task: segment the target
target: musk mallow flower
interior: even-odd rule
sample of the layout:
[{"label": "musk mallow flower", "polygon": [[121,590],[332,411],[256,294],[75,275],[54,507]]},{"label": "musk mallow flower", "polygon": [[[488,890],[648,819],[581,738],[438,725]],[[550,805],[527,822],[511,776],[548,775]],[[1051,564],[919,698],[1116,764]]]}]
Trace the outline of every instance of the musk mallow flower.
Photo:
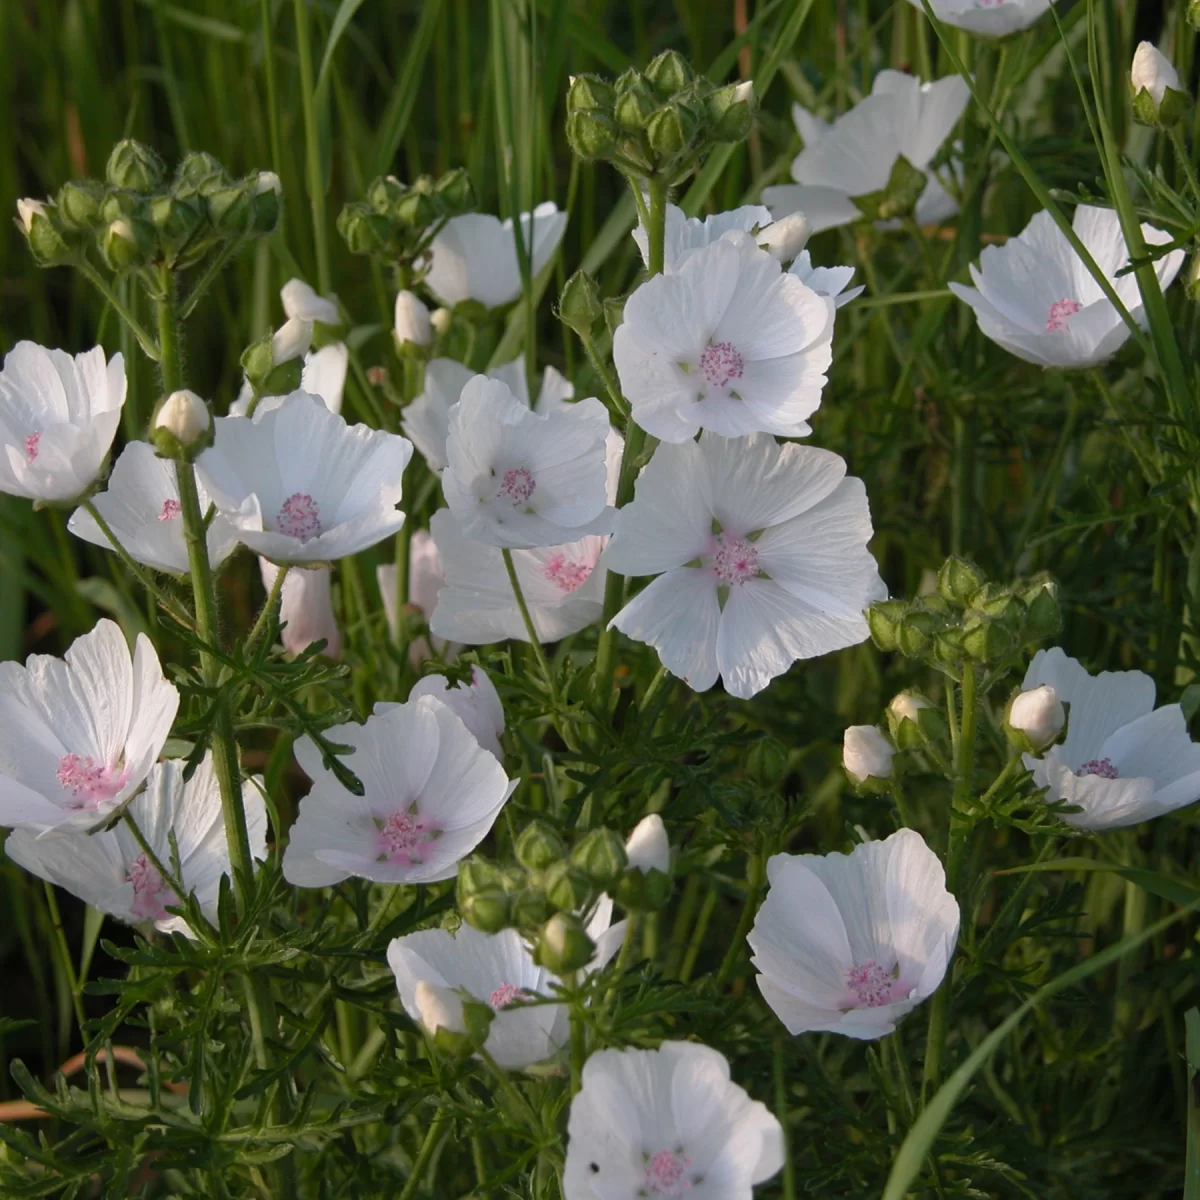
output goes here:
[{"label": "musk mallow flower", "polygon": [[180,700],[176,689],[164,678],[153,644],[139,633],[132,657],[123,632],[114,622],[102,618],[90,632],[75,640],[63,659],[32,654],[24,664],[0,662],[0,826],[25,827],[37,831],[90,828],[138,790],[157,759],[168,736]]},{"label": "musk mallow flower", "polygon": [[[286,652],[297,655],[316,642],[323,640],[327,643],[321,653],[331,659],[339,659],[341,649],[341,636],[332,601],[332,573],[329,567],[308,568],[292,567],[284,579],[280,592],[281,641]],[[280,568],[263,557],[258,561],[264,587],[269,593],[275,584]]]},{"label": "musk mallow flower", "polygon": [[[1002,37],[1028,28],[1048,11],[1053,0],[930,0],[930,6],[936,18],[943,23],[980,35]],[[922,0],[910,0],[914,7],[923,10]]]},{"label": "musk mallow flower", "polygon": [[917,832],[903,828],[884,840],[861,843],[849,854],[775,855],[767,861],[769,889],[748,937],[761,995],[792,1034],[823,1030],[872,1040],[892,1032],[899,1021],[936,990],[945,975],[959,934],[959,904],[946,888],[942,863]]},{"label": "musk mallow flower", "polygon": [[[768,209],[761,205],[750,205],[700,218],[689,218],[679,206],[670,203],[666,206],[664,229],[664,272],[677,271],[692,253],[720,239],[729,232],[741,232],[752,233],[772,224],[772,218]],[[632,235],[637,245],[644,264],[649,265],[649,236],[644,226],[639,222]]]},{"label": "musk mallow flower", "polygon": [[429,695],[369,716],[365,723],[336,726],[324,732],[329,741],[354,748],[342,762],[362,782],[365,794],[356,797],[323,765],[321,752],[307,737],[296,744],[295,757],[314,785],[302,800],[282,863],[284,878],[300,887],[330,886],[352,876],[393,884],[429,883],[454,877],[459,863],[487,834],[516,783],[509,780],[496,758],[482,747],[451,708]]},{"label": "musk mallow flower", "polygon": [[406,290],[400,290],[397,295],[394,308],[394,320],[393,329],[396,345],[402,347],[409,343],[419,347],[428,346],[432,339],[432,328],[429,310],[415,294]]},{"label": "musk mallow flower", "polygon": [[839,309],[856,298],[865,290],[863,286],[847,288],[855,273],[853,266],[839,265],[828,267],[818,267],[813,265],[810,252],[804,249],[795,259],[789,268],[789,272],[817,294],[831,298]]},{"label": "musk mallow flower", "polygon": [[467,537],[482,543],[510,548],[526,548],[555,545],[590,534],[609,532],[612,514],[607,504],[606,443],[611,426],[602,402],[591,397],[554,412],[538,415],[520,402],[503,382],[478,375],[468,383],[450,414],[446,466],[441,483],[448,505]]},{"label": "musk mallow flower", "polygon": [[[455,712],[480,745],[502,763],[504,756],[500,741],[505,729],[505,716],[503,706],[495,687],[487,673],[479,665],[471,665],[471,680],[452,685],[444,675],[434,674],[425,676],[416,683],[410,693],[410,702],[426,695],[433,696]],[[385,704],[379,704],[376,711],[391,707]]]},{"label": "musk mallow flower", "polygon": [[[178,575],[189,573],[189,564],[174,461],[158,457],[153,447],[145,442],[129,442],[117,458],[104,491],[93,496],[91,501],[124,550],[136,561],[154,569]],[[224,516],[215,514],[207,529],[206,537],[210,564],[216,568],[238,547],[238,532]],[[69,531],[86,541],[112,551],[112,542],[90,513],[81,507],[75,510],[68,523]],[[207,511],[210,500],[203,486],[198,487],[201,511]]]},{"label": "musk mallow flower", "polygon": [[75,356],[23,340],[6,354],[0,376],[0,492],[36,501],[59,502],[77,499],[96,482],[118,427],[127,387],[124,360],[118,352],[108,362],[100,346]]},{"label": "musk mallow flower", "polygon": [[960,118],[969,99],[969,88],[958,75],[927,83],[902,72],[884,69],[876,77],[870,94],[830,125],[796,121],[807,143],[792,165],[793,184],[764,188],[763,201],[776,219],[801,210],[815,232],[851,223],[864,216],[853,200],[884,190],[900,156],[929,179],[917,202],[914,215],[919,224],[937,223],[957,212],[957,204],[930,170],[930,164]]},{"label": "musk mallow flower", "polygon": [[[178,854],[179,882],[210,920],[216,921],[221,876],[232,875],[218,781],[209,755],[185,783],[183,762],[170,760],[156,764],[147,775],[145,789],[133,798],[128,809],[154,854],[147,856],[123,819],[112,829],[92,834],[59,830],[40,837],[32,830],[16,829],[3,845],[7,856],[34,875],[68,891],[92,907],[131,924],[152,922],[159,931],[192,934],[186,920],[165,910],[182,902],[154,865],[154,858],[171,874],[173,837]],[[252,855],[260,860],[266,857],[266,812],[262,794],[255,782],[245,781],[242,794]]]},{"label": "musk mallow flower", "polygon": [[[499,548],[468,539],[450,509],[436,511],[430,525],[445,577],[428,624],[435,637],[462,644],[484,644],[507,639],[528,640],[528,634]],[[514,567],[537,637],[544,642],[556,641],[597,621],[602,614],[606,572],[600,561],[606,538],[589,536],[561,545],[511,551]]]},{"label": "musk mallow flower", "polygon": [[1079,806],[1082,811],[1060,814],[1064,822],[1077,829],[1099,831],[1137,824],[1200,800],[1200,746],[1191,740],[1181,705],[1169,704],[1156,709],[1154,679],[1139,671],[1105,671],[1094,677],[1060,648],[1039,651],[1031,661],[1021,688],[1026,693],[1047,685],[1069,709],[1065,738],[1038,757],[1026,754],[1024,760],[1037,785],[1048,789],[1046,798]]},{"label": "musk mallow flower", "polygon": [[[951,282],[949,288],[975,311],[980,331],[1015,356],[1043,367],[1084,368],[1098,365],[1113,355],[1129,337],[1131,332],[1048,212],[1037,213],[1022,232],[1001,246],[987,246],[981,254],[979,266],[970,265],[974,288]],[[1072,222],[1075,232],[1139,326],[1147,325],[1138,285],[1134,274],[1118,275],[1129,264],[1129,252],[1115,211],[1079,204]],[[1185,259],[1181,248],[1158,259],[1153,266],[1164,289],[1174,280]],[[1140,228],[1150,246],[1171,242],[1171,235],[1144,223]]]},{"label": "musk mallow flower", "polygon": [[765,433],[734,440],[705,432],[698,442],[659,446],[637,480],[634,501],[618,511],[614,532],[601,561],[607,569],[629,576],[658,576],[615,616],[611,624],[632,638],[653,645],[667,669],[699,692],[714,686],[719,676],[730,694],[744,699],[758,693],[796,661],[862,642],[868,635],[864,608],[887,594],[867,545],[873,532],[863,483],[846,475],[846,462],[831,452],[793,443],[781,446]]},{"label": "musk mallow flower", "polygon": [[297,391],[265,411],[256,411],[254,417],[218,418],[214,423],[214,444],[196,459],[197,473],[219,509],[237,529],[240,542],[276,563],[309,564],[333,560],[356,553],[398,531],[406,516],[395,507],[401,497],[403,472],[413,450],[408,439],[360,425],[349,425],[317,398]]},{"label": "musk mallow flower", "polygon": [[731,233],[689,255],[676,273],[656,275],[640,286],[626,302],[623,322],[614,335],[613,354],[623,394],[629,399],[632,419],[649,433],[666,442],[680,443],[693,438],[703,428],[730,437],[761,431],[784,436],[804,436],[812,431],[806,419],[818,408],[831,361],[835,304],[805,285],[744,234]]},{"label": "musk mallow flower", "polygon": [[[501,221],[491,214],[467,213],[449,219],[435,237],[429,248],[430,265],[423,283],[440,304],[451,308],[464,301],[473,300],[490,309],[507,305],[521,296],[522,282],[512,219]],[[520,213],[521,235],[527,250],[531,251],[531,277],[536,278],[554,256],[562,239],[569,218],[551,202],[543,202],[530,213]]]},{"label": "musk mallow flower", "polygon": [[[417,992],[421,984],[464,992],[480,1003],[488,1005],[495,1013],[482,1049],[504,1069],[521,1069],[553,1058],[569,1039],[569,1014],[565,1004],[553,1002],[559,979],[544,967],[536,965],[525,941],[514,928],[488,935],[463,922],[453,934],[443,929],[422,930],[392,940],[386,957],[395,977],[403,1007],[411,1017],[424,1023]],[[602,895],[587,926],[588,935],[596,942],[597,954],[585,970],[600,970],[618,950],[625,923],[611,926],[612,900]]]},{"label": "musk mallow flower", "polygon": [[584,1066],[581,1089],[572,1100],[568,1124],[568,1144],[563,1183],[566,1200],[614,1200],[627,1197],[655,1197],[692,1200],[751,1200],[754,1187],[777,1174],[784,1162],[784,1133],[776,1117],[731,1080],[728,1060],[717,1051],[696,1042],[664,1042],[656,1049],[609,1049],[592,1054]]}]

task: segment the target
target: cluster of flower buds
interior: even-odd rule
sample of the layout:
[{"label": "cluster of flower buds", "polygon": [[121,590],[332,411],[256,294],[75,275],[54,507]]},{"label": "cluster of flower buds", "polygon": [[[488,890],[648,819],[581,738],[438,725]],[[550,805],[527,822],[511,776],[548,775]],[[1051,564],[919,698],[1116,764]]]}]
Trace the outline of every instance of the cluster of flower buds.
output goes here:
[{"label": "cluster of flower buds", "polygon": [[50,201],[24,199],[18,202],[18,218],[36,262],[45,267],[82,261],[93,247],[112,272],[121,273],[158,265],[181,270],[194,266],[221,244],[236,238],[269,235],[276,227],[282,210],[279,177],[268,171],[233,180],[213,156],[199,152],[186,155],[170,179],[161,158],[151,149],[132,139],[120,141],[109,156],[104,182],[88,179],[66,183]]},{"label": "cluster of flower buds", "polygon": [[658,177],[674,184],[691,172],[714,144],[742,141],[751,132],[755,101],[751,82],[716,87],[695,72],[677,51],[667,51],[655,58],[642,73],[631,67],[613,82],[593,75],[578,75],[571,79],[567,100],[567,135],[574,152],[584,161],[607,160],[628,176],[636,178]]},{"label": "cluster of flower buds", "polygon": [[399,286],[406,287],[420,278],[420,258],[446,219],[474,210],[476,200],[470,178],[463,168],[455,168],[435,180],[425,175],[408,185],[391,175],[377,178],[367,187],[364,199],[347,203],[338,216],[337,228],[352,253],[375,256],[397,269]]},{"label": "cluster of flower buds", "polygon": [[952,555],[939,570],[936,593],[913,600],[889,600],[873,604],[866,615],[872,636],[878,648],[929,662],[956,674],[968,661],[995,666],[1014,655],[1024,647],[1052,636],[1059,628],[1061,620],[1056,584],[1044,575],[1007,585],[988,582],[976,566]]}]

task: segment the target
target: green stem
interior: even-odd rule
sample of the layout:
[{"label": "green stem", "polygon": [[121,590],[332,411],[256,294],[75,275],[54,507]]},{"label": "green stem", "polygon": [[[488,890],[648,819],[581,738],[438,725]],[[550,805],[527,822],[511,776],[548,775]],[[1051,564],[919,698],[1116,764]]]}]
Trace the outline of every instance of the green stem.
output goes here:
[{"label": "green stem", "polygon": [[100,292],[108,303],[119,315],[137,339],[145,353],[154,361],[160,361],[160,349],[148,331],[144,328],[103,277],[86,261],[80,260],[77,264],[79,270]]},{"label": "green stem", "polygon": [[590,364],[602,383],[609,398],[610,405],[617,415],[628,424],[630,420],[629,406],[622,395],[618,384],[597,350],[594,340],[589,335],[581,334],[580,339]]},{"label": "green stem", "polygon": [[719,969],[716,979],[717,986],[721,986],[727,983],[741,955],[744,943],[758,907],[760,893],[765,877],[765,867],[762,855],[756,852],[750,855],[747,862],[746,876],[747,890],[740,918],[732,940]]},{"label": "green stem", "polygon": [[410,1200],[416,1194],[426,1170],[441,1141],[449,1119],[443,1112],[439,1110],[426,1133],[408,1181],[400,1194],[399,1200]]},{"label": "green stem", "polygon": [[71,995],[74,1013],[82,1045],[88,1044],[84,1029],[85,1018],[79,981],[70,952],[53,885],[45,880],[43,885],[61,963]]},{"label": "green stem", "polygon": [[582,1072],[587,1055],[586,1048],[586,1030],[581,1011],[581,1004],[578,992],[578,972],[573,972],[563,977],[563,984],[572,992],[569,1007],[570,1031],[571,1088],[572,1095],[577,1094],[582,1086]]},{"label": "green stem", "polygon": [[680,982],[685,983],[690,979],[712,915],[718,900],[718,888],[713,882],[706,893],[690,936],[678,976]]},{"label": "green stem", "polygon": [[502,555],[510,582],[532,649],[550,693],[553,706],[557,710],[559,706],[559,699],[555,679],[543,647],[540,641],[520,584],[511,550],[503,547]]},{"label": "green stem", "polygon": [[784,1158],[782,1174],[782,1183],[784,1200],[796,1200],[796,1181],[788,1125],[787,1083],[784,1057],[784,1042],[782,1036],[777,1036],[774,1043],[773,1062],[773,1069],[775,1096],[775,1114],[783,1130],[783,1144]]},{"label": "green stem", "polygon": [[267,626],[270,614],[274,612],[280,601],[284,582],[291,568],[290,563],[277,567],[275,579],[265,602],[245,642],[246,656],[250,657],[251,652]]},{"label": "green stem", "polygon": [[309,22],[306,0],[295,0],[294,7],[304,129],[305,135],[307,179],[317,260],[318,291],[323,295],[329,292],[331,285],[330,264],[325,215],[325,196],[321,173],[320,147],[315,102],[312,52]]}]

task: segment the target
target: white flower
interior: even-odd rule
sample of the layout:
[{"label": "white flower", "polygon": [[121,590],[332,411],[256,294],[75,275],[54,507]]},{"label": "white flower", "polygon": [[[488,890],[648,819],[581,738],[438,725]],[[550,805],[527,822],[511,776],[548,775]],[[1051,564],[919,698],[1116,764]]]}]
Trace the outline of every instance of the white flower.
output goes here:
[{"label": "white flower", "polygon": [[[924,172],[960,118],[969,99],[969,88],[958,75],[927,83],[902,72],[884,69],[876,76],[871,94],[829,126],[796,120],[807,145],[791,165],[794,184],[764,188],[762,199],[776,218],[802,210],[811,223],[813,233],[863,219],[852,199],[884,190],[896,163],[902,155],[913,167]],[[919,224],[934,224],[956,213],[958,206],[931,172],[929,180],[916,205],[915,216]]]},{"label": "white flower", "polygon": [[911,721],[915,724],[919,724],[919,712],[923,709],[929,708],[931,703],[923,697],[913,692],[903,692],[896,695],[889,705],[889,711],[897,723],[907,720]]},{"label": "white flower", "polygon": [[21,341],[6,355],[0,377],[0,492],[35,500],[68,501],[80,496],[96,481],[117,429],[126,394],[126,378],[123,358],[118,352],[106,363],[103,349],[99,347],[73,357],[60,350],[48,350],[30,341]]},{"label": "white flower", "polygon": [[[1048,213],[1037,213],[1021,233],[1003,246],[988,246],[982,251],[979,267],[970,266],[975,289],[951,282],[949,288],[974,309],[982,333],[1020,359],[1046,367],[1079,368],[1094,366],[1111,357],[1129,338],[1131,332]],[[1146,321],[1135,274],[1117,275],[1129,263],[1129,253],[1115,211],[1080,204],[1073,218],[1073,229],[1138,324],[1145,327]],[[1164,289],[1173,281],[1185,259],[1181,248],[1156,260],[1155,271]],[[1170,243],[1172,235],[1145,224],[1140,227],[1149,246]]]},{"label": "white flower", "polygon": [[1015,730],[1025,735],[1033,747],[1042,748],[1055,740],[1066,724],[1066,715],[1062,701],[1053,687],[1044,684],[1031,689],[1019,692],[1013,699],[1009,707],[1007,722]]},{"label": "white flower", "polygon": [[184,447],[190,446],[210,430],[212,419],[207,404],[193,390],[181,389],[170,394],[163,402],[155,415],[154,428],[169,433]]},{"label": "white flower", "polygon": [[[345,343],[335,342],[306,354],[302,370],[300,391],[319,398],[332,413],[339,414],[342,407],[349,352]],[[229,407],[228,415],[232,417],[244,417],[247,413],[254,393],[249,381],[244,381],[238,396]],[[279,407],[286,397],[263,395],[255,409],[255,416]]]},{"label": "white flower", "polygon": [[[178,575],[188,574],[189,564],[174,461],[158,457],[153,447],[144,442],[128,442],[111,471],[106,490],[95,495],[91,501],[121,545],[134,560],[152,568]],[[238,547],[238,533],[226,518],[218,513],[209,524],[206,537],[210,564],[216,568]],[[111,551],[113,545],[89,512],[79,507],[72,515],[67,526],[74,535]],[[198,487],[201,512],[209,508],[209,498],[203,486]]]},{"label": "white flower", "polygon": [[777,445],[767,434],[729,440],[707,433],[697,442],[660,446],[637,481],[634,502],[618,511],[615,532],[603,556],[602,565],[621,574],[659,576],[618,613],[611,623],[630,637],[655,646],[665,667],[700,692],[712,687],[719,675],[732,696],[750,698],[796,661],[862,642],[868,635],[863,609],[887,593],[866,545],[873,533],[862,480],[845,477],[846,462],[830,452],[796,444]]},{"label": "white flower", "polygon": [[297,278],[293,278],[284,285],[280,293],[284,312],[287,317],[334,326],[340,325],[341,321],[336,303],[333,299],[322,297],[308,284]]},{"label": "white flower", "polygon": [[427,346],[432,339],[432,330],[429,310],[413,292],[401,289],[396,296],[394,315],[394,333],[397,344],[402,346],[408,342],[418,346]]},{"label": "white flower", "polygon": [[846,290],[856,270],[850,266],[813,267],[809,251],[803,250],[795,259],[789,269],[789,274],[794,275],[817,294],[834,300],[836,307],[840,308],[859,296],[865,290],[862,285]]},{"label": "white flower", "polygon": [[[144,852],[124,820],[111,830],[96,833],[55,831],[40,838],[33,830],[16,829],[5,842],[5,854],[31,873],[69,891],[95,909],[130,923],[152,922],[159,931],[192,934],[185,920],[164,911],[169,906],[179,906],[179,899]],[[209,755],[205,757],[190,780],[184,783],[182,762],[168,761],[155,765],[147,776],[145,789],[130,802],[129,810],[159,863],[171,872],[173,833],[179,857],[179,883],[194,896],[205,914],[215,923],[221,876],[231,874],[219,786]],[[260,860],[266,857],[266,811],[260,790],[248,780],[242,793],[252,854]]]},{"label": "white flower", "polygon": [[[485,934],[464,923],[452,934],[442,929],[424,930],[394,939],[389,945],[387,960],[394,974],[402,1004],[409,1015],[425,1023],[419,994],[423,985],[464,991],[476,1000],[491,1007],[495,1014],[482,1049],[505,1069],[520,1069],[552,1058],[569,1039],[569,1014],[563,1003],[530,1003],[535,1000],[553,1000],[560,979],[534,963],[530,951],[516,930],[508,929],[496,934]],[[619,948],[624,922],[610,928],[612,900],[603,895],[586,929],[597,943],[597,955],[585,970],[589,972],[601,969]]]},{"label": "white flower", "polygon": [[17,200],[18,219],[25,234],[30,234],[34,216],[39,215],[46,215],[47,205],[44,201],[30,198],[23,198]]},{"label": "white flower", "polygon": [[[468,213],[450,219],[434,238],[429,250],[431,263],[424,284],[440,303],[450,308],[466,300],[476,300],[488,309],[510,304],[521,294],[522,284],[511,218],[502,222],[490,214]],[[521,233],[527,248],[532,244],[531,275],[536,278],[553,257],[564,234],[568,218],[550,201],[520,215]]]},{"label": "white flower", "polygon": [[1172,63],[1151,42],[1141,41],[1137,47],[1132,63],[1130,77],[1132,90],[1135,96],[1143,90],[1148,92],[1156,108],[1162,105],[1167,90],[1182,91],[1183,89],[1178,72]]},{"label": "white flower", "polygon": [[[458,401],[465,387],[478,373],[450,358],[434,358],[426,365],[423,391],[403,411],[402,428],[434,472],[441,472],[447,464],[446,451],[450,411]],[[573,386],[554,367],[546,367],[534,411],[540,415],[565,407],[574,394]],[[486,370],[487,378],[505,383],[518,401],[529,408],[529,397],[523,358]]]},{"label": "white flower", "polygon": [[413,1015],[431,1036],[443,1029],[456,1034],[467,1034],[463,997],[455,990],[437,985],[423,979],[416,981],[413,997]]},{"label": "white flower", "polygon": [[[761,205],[750,205],[700,218],[690,218],[675,204],[667,204],[664,231],[664,272],[676,272],[693,253],[719,240],[732,231],[751,233],[771,225],[772,218],[769,210]],[[639,222],[632,235],[638,246],[644,264],[649,264],[649,246],[648,233]]]},{"label": "white flower", "polygon": [[[340,632],[333,609],[331,587],[331,569],[324,567],[312,569],[292,567],[282,584],[280,600],[281,641],[287,653],[300,654],[316,641],[325,640],[327,645],[320,653],[333,660],[340,658],[341,644]],[[259,561],[263,583],[268,592],[273,588],[280,568],[263,557]]]},{"label": "white flower", "polygon": [[[449,509],[436,511],[430,524],[445,576],[429,625],[436,636],[462,644],[485,644],[506,639],[529,640],[526,628],[510,583],[500,549],[467,539]],[[544,642],[554,642],[597,621],[602,614],[606,572],[599,562],[607,539],[591,536],[563,545],[511,552],[515,569],[537,636]]]},{"label": "white flower", "polygon": [[902,829],[883,840],[858,844],[850,854],[776,855],[767,861],[769,889],[748,938],[762,996],[791,1033],[828,1031],[871,1040],[893,1032],[897,1022],[938,989],[958,939],[959,905],[946,888],[942,862],[914,830]]},{"label": "white flower", "polygon": [[648,873],[653,869],[668,874],[670,865],[670,846],[664,823],[660,815],[656,813],[644,817],[635,827],[626,842],[626,851],[629,867]]},{"label": "white flower", "polygon": [[[429,532],[422,530],[412,533],[409,548],[407,604],[416,610],[427,624],[436,606],[438,595],[445,580],[437,548]],[[409,663],[417,670],[423,661],[436,655],[451,663],[457,656],[459,647],[431,634],[414,638],[409,645]],[[377,581],[389,630],[394,639],[397,635],[397,607],[396,564],[390,563],[377,566]]]},{"label": "white flower", "polygon": [[565,1200],[614,1200],[637,1196],[709,1200],[751,1200],[753,1187],[777,1174],[784,1162],[784,1133],[776,1118],[730,1079],[729,1063],[718,1051],[694,1042],[665,1042],[656,1050],[604,1050],[591,1055],[584,1066],[581,1091],[572,1099],[568,1127],[568,1146],[563,1182]]},{"label": "white flower", "polygon": [[593,397],[541,416],[520,403],[505,384],[478,375],[467,384],[450,415],[446,467],[441,482],[448,505],[469,539],[514,549],[554,545],[592,533],[608,533],[613,513],[607,506],[606,441],[610,426],[607,410]]},{"label": "white flower", "polygon": [[755,239],[759,245],[770,253],[782,264],[790,263],[803,251],[812,232],[810,223],[803,213],[797,212],[788,215],[776,222],[772,222],[758,232]]},{"label": "white flower", "polygon": [[[432,696],[450,708],[461,720],[480,745],[503,764],[504,755],[500,740],[505,730],[505,715],[501,700],[487,673],[476,664],[471,669],[471,681],[452,686],[444,675],[433,674],[424,677],[411,689],[410,702],[426,695]],[[386,703],[376,704],[376,712],[395,706]]]},{"label": "white flower", "polygon": [[640,286],[629,299],[613,343],[614,361],[635,422],[649,433],[669,443],[690,440],[703,428],[731,437],[762,430],[784,436],[804,436],[812,431],[806,419],[817,409],[832,357],[834,304],[782,270],[780,264],[745,235],[731,233],[688,256],[676,273],[655,276]]},{"label": "white flower", "polygon": [[313,327],[312,322],[298,318],[288,318],[272,337],[272,355],[274,364],[278,366],[308,354],[312,340]]},{"label": "white flower", "polygon": [[197,471],[218,507],[238,529],[241,542],[274,562],[308,564],[341,558],[367,548],[400,529],[406,516],[395,508],[401,497],[403,472],[413,450],[407,439],[360,425],[350,426],[315,397],[297,391],[266,411],[257,410],[253,418],[232,417],[215,420],[214,445],[197,458]]},{"label": "white flower", "polygon": [[282,863],[284,878],[300,887],[330,886],[352,875],[384,883],[428,883],[454,877],[458,863],[485,837],[516,783],[509,780],[494,756],[483,749],[451,709],[430,695],[383,712],[375,712],[364,724],[336,726],[324,732],[330,742],[353,746],[354,752],[342,761],[364,785],[364,796],[354,796],[322,763],[321,751],[306,737],[296,745],[296,759],[314,784],[302,802]]},{"label": "white flower", "polygon": [[123,633],[114,622],[104,619],[70,646],[64,660],[42,655],[31,655],[24,666],[13,662],[0,662],[0,825],[38,829],[88,829],[138,790],[159,755],[171,727],[179,702],[177,690],[164,678],[154,647],[146,636],[139,633],[132,658]]},{"label": "white flower", "polygon": [[1035,654],[1021,688],[1025,691],[1048,684],[1061,702],[1070,705],[1066,737],[1039,758],[1025,754],[1024,761],[1038,786],[1048,788],[1048,798],[1080,806],[1082,812],[1062,814],[1062,819],[1073,828],[1096,831],[1133,825],[1185,806],[1200,798],[1200,746],[1191,740],[1182,710],[1177,703],[1154,709],[1155,685],[1151,677],[1139,671],[1104,672],[1094,677],[1058,647]]},{"label": "white flower", "polygon": [[[936,18],[945,23],[980,35],[1000,37],[1026,29],[1048,11],[1053,0],[930,0],[930,5]],[[915,7],[923,10],[922,0],[909,0]]]},{"label": "white flower", "polygon": [[868,778],[886,779],[892,776],[895,749],[876,726],[849,726],[844,732],[843,751],[843,765],[848,775],[858,783],[864,783]]}]

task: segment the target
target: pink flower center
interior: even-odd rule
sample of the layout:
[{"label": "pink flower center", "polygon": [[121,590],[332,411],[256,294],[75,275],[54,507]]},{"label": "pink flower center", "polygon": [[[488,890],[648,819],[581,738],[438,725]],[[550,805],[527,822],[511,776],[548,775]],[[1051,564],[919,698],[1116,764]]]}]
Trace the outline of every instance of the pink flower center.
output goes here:
[{"label": "pink flower center", "polygon": [[141,854],[129,866],[126,878],[133,885],[134,899],[130,913],[139,920],[155,921],[167,918],[166,905],[178,905],[178,899],[172,890],[167,886],[156,868]]},{"label": "pink flower center", "polygon": [[742,584],[758,576],[760,572],[757,548],[747,540],[722,534],[717,538],[712,564],[719,580],[728,585]]},{"label": "pink flower center", "polygon": [[285,500],[280,509],[276,519],[277,532],[306,542],[322,533],[318,502],[309,494],[294,493]]},{"label": "pink flower center", "polygon": [[411,809],[399,808],[385,818],[376,818],[377,838],[377,861],[405,865],[421,865],[433,844],[442,830]]},{"label": "pink flower center", "polygon": [[1098,776],[1107,779],[1115,779],[1119,777],[1119,772],[1110,759],[1104,758],[1097,760],[1091,760],[1083,764],[1076,772],[1077,777]]},{"label": "pink flower center", "polygon": [[868,960],[862,964],[851,968],[846,974],[847,986],[857,1000],[856,1007],[877,1007],[891,1003],[896,981],[892,971],[885,968],[873,960]]},{"label": "pink flower center", "polygon": [[555,552],[547,561],[543,569],[543,578],[555,584],[564,594],[569,594],[586,582],[593,570],[593,565],[587,563],[568,560],[562,552]]},{"label": "pink flower center", "polygon": [[159,514],[157,520],[162,522],[177,518],[181,515],[181,506],[180,502],[174,499],[169,498],[164,500]]},{"label": "pink flower center", "polygon": [[1045,327],[1045,331],[1049,333],[1057,333],[1066,332],[1068,328],[1067,318],[1080,311],[1081,305],[1073,299],[1066,298],[1053,302],[1049,308]]},{"label": "pink flower center", "polygon": [[37,457],[39,444],[41,435],[40,431],[29,434],[26,438],[24,445],[26,458],[28,463],[33,463]]},{"label": "pink flower center", "polygon": [[70,753],[60,759],[56,774],[58,782],[78,802],[76,807],[83,808],[92,807],[119,794],[125,785],[128,775],[127,771],[97,763],[90,755],[86,756]]},{"label": "pink flower center", "polygon": [[507,469],[502,478],[501,485],[496,494],[496,498],[510,501],[514,507],[519,507],[528,501],[536,489],[536,482],[528,469],[524,468]]},{"label": "pink flower center", "polygon": [[489,1004],[492,1009],[499,1011],[507,1006],[517,999],[526,996],[525,990],[507,982],[503,982],[491,994],[489,998]]},{"label": "pink flower center", "polygon": [[743,355],[730,343],[722,342],[708,346],[700,355],[699,364],[700,370],[709,384],[715,387],[724,387],[732,380],[742,377],[744,369]]},{"label": "pink flower center", "polygon": [[685,1177],[692,1160],[678,1151],[664,1150],[659,1151],[650,1158],[645,1168],[642,1189],[638,1195],[668,1197],[674,1200],[692,1189],[692,1181]]}]

